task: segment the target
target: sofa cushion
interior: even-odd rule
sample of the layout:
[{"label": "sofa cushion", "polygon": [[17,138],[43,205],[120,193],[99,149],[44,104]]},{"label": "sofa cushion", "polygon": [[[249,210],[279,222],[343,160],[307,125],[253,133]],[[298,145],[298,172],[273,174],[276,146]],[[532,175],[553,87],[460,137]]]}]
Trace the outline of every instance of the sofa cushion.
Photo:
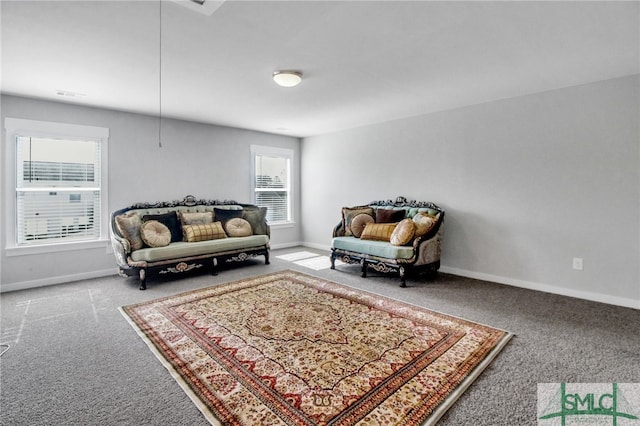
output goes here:
[{"label": "sofa cushion", "polygon": [[244,237],[252,235],[252,228],[250,224],[247,220],[240,218],[233,218],[228,221],[224,227],[226,234],[230,237]]},{"label": "sofa cushion", "polygon": [[184,258],[194,256],[213,255],[231,252],[236,252],[240,250],[263,247],[267,247],[269,240],[268,236],[264,235],[253,235],[248,237],[228,238],[195,242],[181,242],[173,243],[167,246],[158,248],[144,248],[133,252],[131,255],[132,260],[137,262],[141,261],[150,262]]},{"label": "sofa cushion", "polygon": [[221,222],[217,221],[209,224],[201,224],[187,225],[183,227],[184,236],[184,240],[188,242],[194,242],[226,238],[226,235]]},{"label": "sofa cushion", "polygon": [[266,235],[268,231],[266,221],[267,207],[250,207],[244,206],[242,212],[242,218],[248,221],[250,224],[254,235]]},{"label": "sofa cushion", "polygon": [[376,210],[376,223],[395,223],[399,222],[405,218],[406,213],[404,209],[388,209],[380,208]]},{"label": "sofa cushion", "polygon": [[163,247],[169,245],[171,241],[171,233],[168,227],[156,220],[150,220],[143,223],[140,233],[143,241],[150,247]]},{"label": "sofa cushion", "polygon": [[156,220],[163,224],[169,228],[171,235],[171,242],[175,242],[182,241],[183,236],[182,233],[182,228],[179,219],[178,219],[176,211],[171,211],[171,212],[160,214],[148,214],[143,216],[142,221],[144,222],[152,220]]},{"label": "sofa cushion", "polygon": [[183,226],[185,225],[200,224],[213,223],[213,211],[207,211],[205,212],[179,212],[180,221]]},{"label": "sofa cushion", "polygon": [[223,228],[228,220],[235,218],[242,218],[243,210],[238,210],[224,209],[214,208],[214,220],[222,223]]},{"label": "sofa cushion", "polygon": [[415,232],[415,224],[411,218],[406,218],[408,219],[404,219],[398,223],[390,237],[390,243],[394,245],[401,246],[409,244],[413,240]]},{"label": "sofa cushion", "polygon": [[414,251],[412,246],[394,246],[387,242],[357,239],[352,237],[335,237],[332,241],[332,247],[334,248],[363,254],[392,260],[397,259],[411,259],[414,255]]},{"label": "sofa cushion", "polygon": [[138,214],[132,211],[116,216],[115,219],[116,226],[120,234],[129,241],[132,250],[137,250],[144,247],[144,243],[141,237],[140,232],[142,224],[142,220]]},{"label": "sofa cushion", "polygon": [[360,238],[363,240],[369,240],[384,241],[389,242],[391,235],[396,227],[397,223],[367,223],[362,233]]},{"label": "sofa cushion", "polygon": [[355,207],[342,207],[342,227],[345,236],[349,236],[353,235],[352,231],[350,227],[353,219],[360,214],[368,214],[373,217],[374,213],[373,208],[368,206],[359,206]]},{"label": "sofa cushion", "polygon": [[366,213],[362,213],[357,215],[352,219],[350,227],[351,232],[354,237],[360,238],[363,231],[367,223],[375,223],[374,217]]},{"label": "sofa cushion", "polygon": [[415,225],[415,237],[427,235],[436,225],[437,223],[437,218],[430,215],[425,212],[420,212],[413,216],[412,220]]}]

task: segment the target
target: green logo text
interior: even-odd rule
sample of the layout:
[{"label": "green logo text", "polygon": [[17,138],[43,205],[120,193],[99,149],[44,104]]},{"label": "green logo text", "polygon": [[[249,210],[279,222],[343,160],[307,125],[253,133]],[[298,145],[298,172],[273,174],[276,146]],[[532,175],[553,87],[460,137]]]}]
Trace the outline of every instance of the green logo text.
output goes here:
[{"label": "green logo text", "polygon": [[[559,390],[549,402],[547,408],[539,420],[543,420],[555,418],[560,418],[562,426],[565,426],[567,417],[574,416],[606,416],[611,417],[611,421],[613,426],[617,425],[618,418],[622,418],[634,420],[638,420],[638,417],[630,412],[631,408],[624,395],[620,392],[617,384],[613,382],[611,391],[599,392],[567,392],[566,383],[561,383]],[[556,411],[559,403],[560,410]]]}]

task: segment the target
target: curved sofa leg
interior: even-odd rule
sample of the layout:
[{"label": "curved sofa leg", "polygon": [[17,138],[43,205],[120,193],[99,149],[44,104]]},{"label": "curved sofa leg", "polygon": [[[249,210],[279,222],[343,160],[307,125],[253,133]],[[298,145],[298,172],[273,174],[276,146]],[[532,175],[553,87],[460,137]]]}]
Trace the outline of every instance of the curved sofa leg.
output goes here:
[{"label": "curved sofa leg", "polygon": [[140,283],[140,290],[146,290],[146,270],[144,269],[140,269],[139,273]]},{"label": "curved sofa leg", "polygon": [[400,267],[399,270],[400,277],[401,281],[400,287],[405,288],[407,287],[406,283],[406,279],[405,274],[406,276],[406,271],[404,267]]},{"label": "curved sofa leg", "polygon": [[362,277],[365,278],[367,277],[367,264],[366,260],[363,259],[361,262],[362,264]]},{"label": "curved sofa leg", "polygon": [[218,274],[218,267],[217,269],[218,263],[217,258],[213,257],[212,260],[212,268],[211,273],[213,276],[217,276]]},{"label": "curved sofa leg", "polygon": [[268,250],[266,250],[264,255],[265,257],[265,265],[269,265],[270,263],[269,257],[269,253]]},{"label": "curved sofa leg", "polygon": [[432,281],[436,280],[438,273],[438,266],[435,264],[434,264],[430,266],[428,270],[428,279]]},{"label": "curved sofa leg", "polygon": [[335,270],[335,252],[332,252],[330,255],[330,265],[331,263],[330,269]]}]

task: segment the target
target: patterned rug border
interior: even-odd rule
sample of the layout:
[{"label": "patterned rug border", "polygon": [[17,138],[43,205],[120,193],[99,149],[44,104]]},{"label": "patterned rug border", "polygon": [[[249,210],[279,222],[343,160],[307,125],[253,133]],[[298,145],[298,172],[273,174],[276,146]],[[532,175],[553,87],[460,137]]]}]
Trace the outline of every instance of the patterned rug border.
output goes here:
[{"label": "patterned rug border", "polygon": [[[203,415],[209,423],[215,426],[223,426],[214,414],[200,398],[196,394],[189,385],[177,371],[174,367],[157,348],[153,342],[128,315],[124,310],[124,306],[118,308],[119,311],[143,341],[185,393]],[[149,302],[175,297],[170,295],[169,297],[149,300]],[[175,295],[190,293],[190,291],[177,294]],[[140,304],[126,305],[127,306],[135,306]]]},{"label": "patterned rug border", "polygon": [[285,274],[296,274],[325,281],[336,286],[405,306],[427,311],[464,322],[490,328],[505,333],[502,337],[486,355],[444,399],[423,422],[421,426],[431,426],[436,424],[439,420],[493,361],[515,335],[509,331],[453,315],[389,297],[370,291],[364,290],[321,277],[291,269],[285,269],[279,271],[250,277],[177,293],[172,295],[120,307],[118,309],[122,315],[178,384],[208,421],[215,426],[223,426],[221,422],[193,390],[162,352],[157,348],[155,344],[125,310],[125,308],[133,308],[206,291],[212,288],[222,289],[234,286],[245,281],[252,280]]}]

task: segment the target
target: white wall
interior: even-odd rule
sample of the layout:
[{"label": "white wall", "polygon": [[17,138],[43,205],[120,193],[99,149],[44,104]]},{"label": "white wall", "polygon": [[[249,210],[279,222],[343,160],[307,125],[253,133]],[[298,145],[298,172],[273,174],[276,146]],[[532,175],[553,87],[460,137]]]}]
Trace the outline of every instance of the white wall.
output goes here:
[{"label": "white wall", "polygon": [[[640,75],[617,79],[514,98],[303,139],[301,160],[303,195],[302,210],[303,240],[313,247],[329,247],[332,227],[340,220],[340,208],[403,195],[413,199],[435,202],[446,210],[442,259],[443,271],[610,303],[640,308],[640,135],[638,124],[640,113]],[[573,257],[584,258],[584,271],[572,270]]]},{"label": "white wall", "polygon": [[[206,199],[231,199],[249,204],[252,199],[250,177],[250,145],[254,144],[293,149],[297,160],[293,171],[299,176],[300,141],[296,138],[225,127],[166,119],[162,119],[162,147],[158,147],[158,118],[150,116],[1,95],[1,113],[3,124],[5,117],[19,118],[105,127],[110,129],[109,148],[109,212],[142,201],[166,201],[180,199],[189,194]],[[114,256],[104,248],[42,255],[6,256],[3,238],[2,242],[0,282],[3,290],[55,283],[116,272]],[[300,225],[272,230],[272,246],[292,245],[300,242]],[[299,220],[300,200],[299,187],[295,196],[294,217]],[[6,140],[3,132],[0,160],[4,174]],[[3,200],[14,195],[7,192],[4,177],[1,188]],[[6,221],[3,211],[0,225],[5,231]]]}]

